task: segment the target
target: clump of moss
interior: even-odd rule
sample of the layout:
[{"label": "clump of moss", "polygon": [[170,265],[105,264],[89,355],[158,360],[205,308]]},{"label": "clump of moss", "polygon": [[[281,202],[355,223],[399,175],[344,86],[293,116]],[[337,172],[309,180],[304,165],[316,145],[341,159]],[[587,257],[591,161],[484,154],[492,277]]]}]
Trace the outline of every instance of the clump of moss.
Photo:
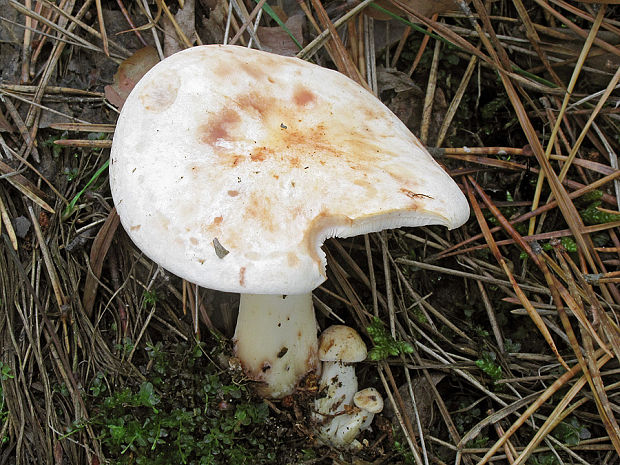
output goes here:
[{"label": "clump of moss", "polygon": [[413,352],[413,347],[408,343],[404,341],[397,341],[391,336],[379,318],[374,317],[372,323],[367,327],[367,331],[374,345],[368,354],[368,359],[375,361],[384,360],[391,356],[395,357],[401,354],[408,354]]},{"label": "clump of moss", "polygon": [[234,381],[227,372],[221,370],[206,357],[203,345],[180,344],[165,349],[161,342],[147,348],[147,380],[120,388],[108,387],[104,374],[98,374],[90,385],[92,420],[92,426],[98,430],[106,458],[114,464],[194,464],[198,465],[215,464],[272,463],[277,454],[277,446],[264,431],[268,430],[268,407],[263,401],[254,399],[246,386]]}]

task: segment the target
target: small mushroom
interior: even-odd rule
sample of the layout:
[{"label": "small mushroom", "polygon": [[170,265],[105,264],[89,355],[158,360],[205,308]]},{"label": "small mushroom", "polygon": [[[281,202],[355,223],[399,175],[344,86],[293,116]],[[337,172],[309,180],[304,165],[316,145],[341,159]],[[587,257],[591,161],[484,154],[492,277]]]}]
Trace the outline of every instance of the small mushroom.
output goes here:
[{"label": "small mushroom", "polygon": [[346,405],[352,405],[354,396],[358,389],[358,384],[354,366],[351,364],[363,361],[367,355],[367,347],[357,332],[352,328],[342,325],[333,325],[322,332],[319,339],[319,360],[323,362],[321,377],[319,383],[319,397],[315,401],[315,419],[322,423],[331,421],[332,417],[344,411]]},{"label": "small mushroom", "polygon": [[359,415],[361,415],[363,421],[360,426],[360,431],[363,431],[369,428],[371,424],[375,414],[380,413],[383,409],[384,404],[383,399],[377,389],[370,387],[357,392],[354,396],[354,405],[360,409]]},{"label": "small mushroom", "polygon": [[236,46],[208,45],[186,49],[153,66],[137,84],[125,102],[117,122],[110,158],[110,182],[113,199],[122,223],[130,238],[148,257],[176,275],[207,288],[242,294],[234,340],[236,353],[247,376],[260,384],[263,396],[280,397],[290,394],[307,372],[318,369],[316,325],[311,292],[326,279],[326,258],[320,247],[326,238],[353,236],[395,227],[439,224],[455,229],[468,219],[469,207],[461,190],[405,126],[385,105],[356,83],[341,74],[301,60]]},{"label": "small mushroom", "polygon": [[370,427],[375,414],[381,412],[383,408],[383,400],[380,394],[376,389],[371,387],[357,392],[353,397],[353,401],[357,411],[336,416],[329,423],[322,427],[320,436],[322,440],[332,445],[339,447],[349,447],[357,449],[362,446],[356,439],[360,432]]}]

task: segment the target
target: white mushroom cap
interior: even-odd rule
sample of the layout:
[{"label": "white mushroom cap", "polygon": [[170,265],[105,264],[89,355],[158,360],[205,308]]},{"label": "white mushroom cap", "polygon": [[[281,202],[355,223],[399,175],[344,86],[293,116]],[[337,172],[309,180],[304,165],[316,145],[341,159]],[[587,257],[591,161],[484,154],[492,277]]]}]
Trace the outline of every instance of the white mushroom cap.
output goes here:
[{"label": "white mushroom cap", "polygon": [[382,398],[380,394],[377,389],[370,387],[357,392],[356,393],[353,398],[354,404],[359,408],[370,412],[374,414],[379,413],[383,410],[384,403]]},{"label": "white mushroom cap", "polygon": [[318,354],[319,360],[326,362],[333,362],[356,363],[365,360],[367,355],[367,348],[361,337],[354,329],[344,325],[332,325],[322,332],[319,338],[319,350]]},{"label": "white mushroom cap", "polygon": [[234,46],[209,45],[187,49],[160,62],[141,79],[124,104],[116,128],[111,155],[110,172],[111,189],[122,224],[135,244],[156,262],[177,275],[206,287],[233,292],[267,294],[299,294],[311,291],[325,280],[325,256],[319,248],[327,237],[348,237],[389,228],[435,224],[456,228],[468,219],[469,209],[462,192],[400,120],[376,98],[342,74],[300,60]]}]

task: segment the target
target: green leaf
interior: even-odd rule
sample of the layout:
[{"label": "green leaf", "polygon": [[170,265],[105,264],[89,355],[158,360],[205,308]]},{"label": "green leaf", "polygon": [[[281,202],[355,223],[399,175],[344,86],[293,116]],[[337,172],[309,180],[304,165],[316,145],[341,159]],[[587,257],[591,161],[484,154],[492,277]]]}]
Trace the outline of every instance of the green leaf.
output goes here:
[{"label": "green leaf", "polygon": [[138,394],[137,399],[140,405],[148,407],[152,407],[160,402],[159,398],[154,392],[154,388],[152,383],[148,382],[144,382],[141,386]]},{"label": "green leaf", "polygon": [[96,181],[103,171],[107,169],[109,165],[109,158],[96,172],[81,190],[77,193],[63,212],[63,220],[70,216],[73,212],[76,204],[79,199],[88,188],[92,184]]},{"label": "green leaf", "polygon": [[8,379],[12,379],[15,377],[14,376],[11,372],[11,368],[9,365],[5,364],[2,362],[0,362],[0,379],[4,381]]}]

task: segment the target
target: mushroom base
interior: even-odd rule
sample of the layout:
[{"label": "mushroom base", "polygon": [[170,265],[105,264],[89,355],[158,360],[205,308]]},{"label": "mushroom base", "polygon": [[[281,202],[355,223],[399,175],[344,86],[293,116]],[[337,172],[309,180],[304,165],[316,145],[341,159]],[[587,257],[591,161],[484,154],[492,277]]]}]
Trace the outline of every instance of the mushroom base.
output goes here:
[{"label": "mushroom base", "polygon": [[319,384],[319,392],[323,395],[315,400],[315,412],[314,416],[318,423],[327,423],[335,416],[340,414],[345,411],[346,406],[352,405],[354,396],[358,389],[358,383],[354,366],[350,364],[343,363],[336,361],[325,361],[323,364],[321,378]]},{"label": "mushroom base", "polygon": [[262,397],[280,398],[292,393],[298,382],[310,372],[318,369],[317,346],[317,329],[312,302],[312,293],[296,295],[271,295],[241,294],[238,319],[234,337],[235,355],[240,361],[246,375],[251,379],[261,383],[257,390]]}]

